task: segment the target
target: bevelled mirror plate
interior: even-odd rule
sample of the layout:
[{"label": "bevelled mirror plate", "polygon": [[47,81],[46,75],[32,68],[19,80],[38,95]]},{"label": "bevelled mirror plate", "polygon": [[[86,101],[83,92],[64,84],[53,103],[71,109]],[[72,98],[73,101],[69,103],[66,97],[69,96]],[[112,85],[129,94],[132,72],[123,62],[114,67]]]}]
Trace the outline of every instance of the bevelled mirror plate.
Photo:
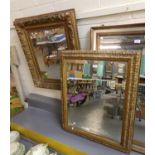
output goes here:
[{"label": "bevelled mirror plate", "polygon": [[96,52],[98,51],[65,51],[61,54],[61,58],[62,88],[62,120],[63,120],[62,124],[64,129],[70,132],[86,137],[90,139],[109,146],[124,152],[130,152],[132,146],[132,142],[134,125],[134,118],[138,85],[139,75],[139,71],[141,52],[139,51],[133,51],[132,53],[127,51],[110,51]]},{"label": "bevelled mirror plate", "polygon": [[14,20],[14,24],[16,29],[25,55],[28,63],[29,68],[31,72],[34,83],[36,87],[56,89],[60,89],[60,55],[62,50],[70,49],[75,50],[80,49],[79,40],[77,30],[76,20],[74,8],[69,10],[67,10],[56,12],[50,13],[36,16],[28,17]]},{"label": "bevelled mirror plate", "polygon": [[105,49],[114,50],[127,50],[132,52],[134,50],[140,50],[142,54],[141,61],[139,82],[137,100],[136,107],[135,120],[134,135],[133,146],[133,150],[143,153],[145,153],[145,25],[146,24],[143,23],[139,24],[122,25],[112,26],[108,26],[92,27],[91,30],[91,49],[94,50],[107,50]]}]

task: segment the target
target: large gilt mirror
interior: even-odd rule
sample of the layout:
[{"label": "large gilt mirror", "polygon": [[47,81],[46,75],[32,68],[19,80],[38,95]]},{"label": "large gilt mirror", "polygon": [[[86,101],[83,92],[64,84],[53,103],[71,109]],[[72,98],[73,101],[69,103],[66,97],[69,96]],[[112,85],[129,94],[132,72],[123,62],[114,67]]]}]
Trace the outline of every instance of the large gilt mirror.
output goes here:
[{"label": "large gilt mirror", "polygon": [[40,15],[18,19],[17,18],[14,22],[15,27],[19,37],[23,50],[27,60],[28,64],[35,86],[38,87],[45,88],[60,89],[60,54],[62,50],[70,49],[75,50],[80,48],[77,30],[76,20],[74,8],[69,10]]},{"label": "large gilt mirror", "polygon": [[143,153],[145,152],[145,25],[146,24],[143,23],[139,24],[122,25],[112,26],[108,26],[92,27],[91,30],[91,49],[94,50],[101,50],[101,51],[106,49],[113,50],[127,50],[132,52],[134,50],[140,50],[142,54],[141,60],[140,71],[139,82],[137,100],[136,106],[135,121],[134,133],[133,146],[133,150]]},{"label": "large gilt mirror", "polygon": [[62,125],[65,130],[90,139],[109,146],[115,149],[125,152],[130,152],[132,144],[133,131],[134,127],[134,118],[136,102],[137,88],[138,90],[139,70],[141,53],[138,51],[133,51],[132,53],[127,51],[105,51],[101,52],[93,51],[64,51],[61,56],[62,90]]}]

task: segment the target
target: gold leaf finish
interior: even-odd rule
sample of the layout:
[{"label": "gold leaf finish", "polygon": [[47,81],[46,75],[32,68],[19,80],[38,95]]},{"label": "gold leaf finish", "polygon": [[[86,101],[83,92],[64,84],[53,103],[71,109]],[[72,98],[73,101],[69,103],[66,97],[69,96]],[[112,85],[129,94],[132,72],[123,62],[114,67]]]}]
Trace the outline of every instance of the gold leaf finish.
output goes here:
[{"label": "gold leaf finish", "polygon": [[80,47],[77,29],[75,13],[74,9],[71,9],[67,10],[56,12],[40,15],[29,17],[17,19],[14,22],[15,27],[21,43],[27,62],[33,79],[34,85],[37,87],[53,89],[60,89],[60,79],[43,79],[41,75],[41,71],[40,70],[39,65],[35,57],[32,45],[27,30],[32,29],[40,29],[48,27],[55,27],[60,26],[64,27],[65,33],[67,40],[67,48],[72,50],[76,50],[81,48]]},{"label": "gold leaf finish", "polygon": [[[130,152],[132,147],[133,131],[134,127],[134,123],[135,109],[137,92],[139,75],[139,68],[140,64],[141,52],[139,51],[118,51],[106,50],[102,52],[94,51],[64,51],[61,56],[61,69],[62,91],[62,127],[66,130],[80,136],[83,136],[89,139],[106,145],[124,152]],[[122,128],[121,139],[121,143],[113,140],[109,138],[91,133],[85,131],[75,127],[73,131],[72,128],[68,126],[68,113],[67,98],[66,93],[67,95],[67,78],[66,67],[66,63],[70,61],[71,60],[93,60],[112,61],[127,62],[127,67],[128,69],[126,81],[126,86],[125,99],[123,113]]]}]

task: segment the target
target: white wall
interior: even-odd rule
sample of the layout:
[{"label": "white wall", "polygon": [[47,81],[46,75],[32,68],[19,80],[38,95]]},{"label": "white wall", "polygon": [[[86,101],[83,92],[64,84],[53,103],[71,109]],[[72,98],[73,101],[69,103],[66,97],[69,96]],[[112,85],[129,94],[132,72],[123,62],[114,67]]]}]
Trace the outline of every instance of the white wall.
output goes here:
[{"label": "white wall", "polygon": [[11,38],[11,45],[16,46],[18,54],[20,61],[19,72],[21,77],[22,85],[24,89],[24,95],[26,96],[30,93],[34,93],[41,94],[47,96],[56,98],[60,98],[60,91],[46,89],[38,88],[34,87],[34,86],[30,72],[23,52],[17,34],[13,25],[13,21],[17,18],[24,17],[41,14],[46,13],[73,8],[75,8],[78,26],[79,35],[81,47],[81,49],[90,49],[90,40],[89,33],[90,27],[100,25],[115,25],[119,24],[140,23],[145,22],[145,7],[144,0],[25,0],[27,1],[19,0],[11,0],[11,15],[10,24],[11,34],[10,32]]}]

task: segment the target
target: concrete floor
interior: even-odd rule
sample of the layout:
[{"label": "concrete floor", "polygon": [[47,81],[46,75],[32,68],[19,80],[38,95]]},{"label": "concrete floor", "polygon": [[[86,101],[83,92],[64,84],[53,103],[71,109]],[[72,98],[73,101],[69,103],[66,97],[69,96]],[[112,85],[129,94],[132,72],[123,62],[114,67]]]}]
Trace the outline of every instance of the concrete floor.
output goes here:
[{"label": "concrete floor", "polygon": [[[12,121],[17,123],[27,128],[35,131],[45,135],[46,136],[53,138],[65,144],[83,151],[88,153],[88,155],[126,155],[126,154],[108,147],[89,140],[84,138],[70,133],[65,131],[62,129],[60,119],[61,121],[60,111],[59,106],[60,108],[60,104],[58,103],[56,103],[51,110],[51,112],[38,108],[29,106],[29,108],[23,112],[13,118]],[[141,155],[140,153],[132,152],[131,151],[130,155]],[[52,109],[59,109],[59,113],[57,110],[52,111]],[[40,104],[39,101],[39,96],[38,99],[38,104]],[[41,103],[44,104],[46,103]]]}]

